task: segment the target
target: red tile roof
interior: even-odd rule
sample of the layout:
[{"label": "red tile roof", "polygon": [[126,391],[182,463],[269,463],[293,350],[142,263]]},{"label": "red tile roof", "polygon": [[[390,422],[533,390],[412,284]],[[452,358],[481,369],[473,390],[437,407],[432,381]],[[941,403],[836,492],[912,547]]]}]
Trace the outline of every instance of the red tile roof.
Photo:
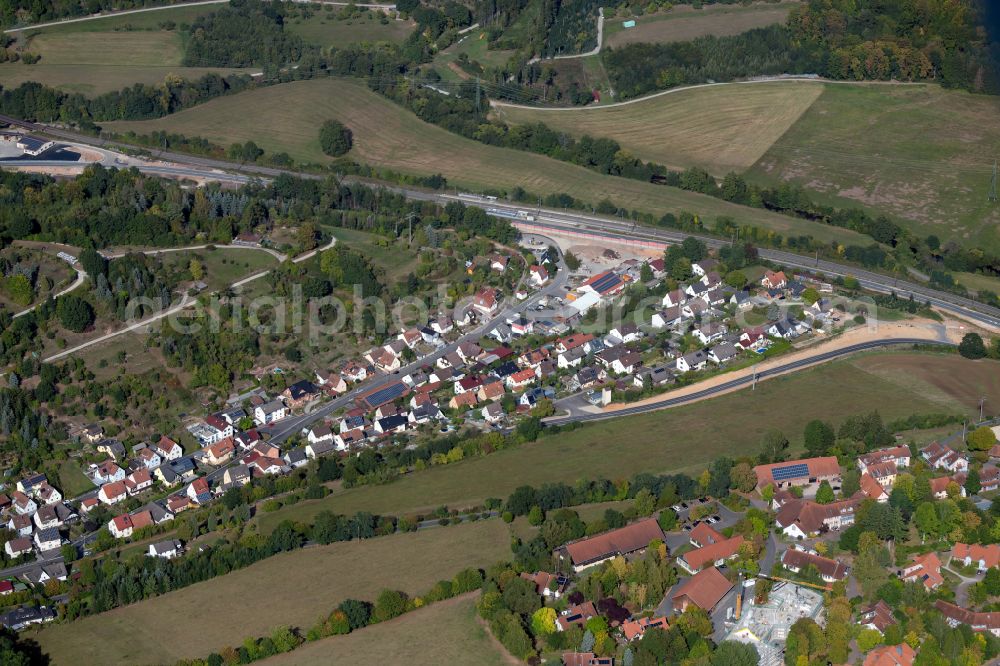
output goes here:
[{"label": "red tile roof", "polygon": [[952,557],[961,560],[968,558],[974,563],[981,561],[985,563],[984,568],[992,568],[1000,565],[1000,545],[996,544],[984,545],[976,544],[954,543],[951,553]]},{"label": "red tile roof", "polygon": [[627,554],[645,548],[652,540],[662,540],[664,535],[655,518],[647,518],[623,527],[588,538],[566,544],[564,548],[576,566],[584,565],[617,555]]},{"label": "red tile roof", "polygon": [[685,553],[681,557],[693,571],[697,571],[715,562],[735,556],[744,542],[742,535],[737,535],[728,539],[699,548]]},{"label": "red tile roof", "polygon": [[718,532],[707,523],[702,522],[693,528],[689,535],[690,540],[702,547],[723,541],[726,538]]},{"label": "red tile roof", "polygon": [[725,596],[733,587],[733,583],[726,579],[717,568],[711,567],[700,571],[677,586],[671,594],[671,600],[677,608],[677,600],[687,598],[690,602],[706,611],[711,611]]},{"label": "red tile roof", "polygon": [[796,465],[806,465],[808,474],[797,478],[817,478],[834,477],[840,475],[840,466],[836,456],[828,456],[807,459],[803,459],[757,466],[753,468],[758,480],[759,487],[774,483],[773,473],[775,469],[792,467]]},{"label": "red tile roof", "polygon": [[902,643],[898,645],[886,646],[877,647],[867,654],[862,666],[912,666],[916,656],[915,650],[906,643]]}]

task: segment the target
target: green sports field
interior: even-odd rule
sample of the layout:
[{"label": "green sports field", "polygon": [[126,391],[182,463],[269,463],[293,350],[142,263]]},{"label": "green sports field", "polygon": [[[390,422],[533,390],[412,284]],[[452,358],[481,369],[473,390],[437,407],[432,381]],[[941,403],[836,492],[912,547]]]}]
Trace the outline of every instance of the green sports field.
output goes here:
[{"label": "green sports field", "polygon": [[363,84],[353,80],[324,79],[287,83],[220,98],[162,119],[106,123],[103,129],[115,132],[133,131],[144,134],[159,130],[204,137],[222,145],[251,140],[271,152],[286,151],[295,159],[308,162],[328,162],[318,146],[318,128],[326,119],[339,119],[354,132],[354,147],[349,157],[374,166],[390,168],[403,173],[427,175],[437,173],[444,175],[453,187],[523,189],[542,194],[565,192],[583,200],[596,203],[604,198],[631,208],[657,213],[690,211],[710,220],[722,214],[785,234],[810,234],[819,239],[858,243],[864,242],[864,236],[842,229],[759,210],[737,206],[706,196],[628,179],[601,175],[583,168],[534,154],[480,144],[419,120],[412,113],[367,89]]}]

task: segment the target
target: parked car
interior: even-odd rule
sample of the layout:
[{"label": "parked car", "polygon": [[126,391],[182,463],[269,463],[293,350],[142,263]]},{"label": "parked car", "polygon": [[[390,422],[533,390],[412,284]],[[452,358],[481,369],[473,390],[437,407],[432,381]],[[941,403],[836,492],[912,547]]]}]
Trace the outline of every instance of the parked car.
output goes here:
[{"label": "parked car", "polygon": [[681,504],[676,504],[671,507],[675,512],[677,512],[681,511],[683,507],[682,506]]},{"label": "parked car", "polygon": [[685,532],[690,532],[693,528],[694,527],[690,524],[685,524],[682,529]]}]

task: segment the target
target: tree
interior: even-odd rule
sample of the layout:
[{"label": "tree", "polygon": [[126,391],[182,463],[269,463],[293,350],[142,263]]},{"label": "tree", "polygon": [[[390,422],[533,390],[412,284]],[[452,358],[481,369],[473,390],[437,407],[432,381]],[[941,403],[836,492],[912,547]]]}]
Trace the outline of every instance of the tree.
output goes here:
[{"label": "tree", "polygon": [[196,259],[191,259],[189,265],[189,271],[193,279],[197,281],[202,279],[204,272],[201,262]]},{"label": "tree", "polygon": [[751,492],[756,487],[757,481],[757,477],[749,463],[745,462],[739,462],[730,471],[730,481],[733,488],[742,492]]},{"label": "tree", "polygon": [[818,504],[828,504],[836,500],[835,495],[831,485],[827,480],[823,480],[818,487],[815,500]]},{"label": "tree", "polygon": [[531,508],[528,514],[528,521],[530,525],[535,526],[541,525],[544,519],[544,515],[540,506],[534,504]]},{"label": "tree", "polygon": [[735,270],[730,272],[725,276],[724,280],[726,284],[740,290],[745,286],[748,280],[746,276],[742,271]]},{"label": "tree", "polygon": [[778,429],[771,429],[764,433],[761,442],[761,446],[760,463],[766,464],[784,461],[785,452],[789,446],[789,441]]},{"label": "tree", "polygon": [[937,536],[940,531],[940,522],[934,506],[931,502],[924,502],[918,506],[914,515],[914,520],[917,528],[923,536]]},{"label": "tree", "polygon": [[673,510],[668,508],[661,511],[658,518],[658,523],[660,527],[665,533],[676,529],[678,521],[677,515]]},{"label": "tree", "polygon": [[575,255],[571,252],[566,252],[564,255],[564,260],[567,266],[570,271],[575,271],[579,269],[582,263],[580,259]]},{"label": "tree", "polygon": [[835,442],[836,436],[833,427],[829,424],[817,419],[811,421],[806,424],[804,432],[804,442],[806,450],[813,456],[821,456],[826,455]]},{"label": "tree", "polygon": [[814,287],[809,287],[802,291],[802,298],[805,303],[811,305],[818,301],[820,297],[819,293]]},{"label": "tree", "polygon": [[991,428],[987,426],[981,426],[970,433],[967,437],[967,445],[970,450],[983,451],[987,451],[997,443],[997,439]]},{"label": "tree", "polygon": [[321,126],[319,134],[321,148],[325,154],[334,157],[342,156],[352,149],[353,141],[353,136],[352,131],[341,123],[335,120],[328,120]]},{"label": "tree", "polygon": [[57,314],[63,326],[71,331],[79,333],[85,330],[94,321],[94,311],[88,302],[74,294],[68,294],[59,298],[56,306]]},{"label": "tree", "polygon": [[383,590],[378,596],[374,605],[371,616],[372,622],[380,622],[388,620],[398,616],[405,612],[406,608],[406,599],[403,593],[393,590]]},{"label": "tree", "polygon": [[968,471],[966,480],[964,485],[967,495],[972,496],[978,494],[981,489],[981,485],[979,472],[974,468],[970,468]]},{"label": "tree", "polygon": [[352,630],[364,627],[369,623],[373,606],[370,603],[353,599],[347,599],[338,606],[338,610],[342,611],[346,615]]},{"label": "tree", "polygon": [[531,628],[535,636],[547,636],[555,632],[556,628],[555,622],[556,618],[556,613],[554,609],[550,607],[541,607],[532,614],[531,621]]},{"label": "tree", "polygon": [[757,666],[760,658],[756,648],[751,645],[735,641],[723,641],[718,646],[710,659],[711,666]]},{"label": "tree", "polygon": [[986,348],[981,336],[971,331],[964,336],[959,346],[959,353],[964,357],[970,359],[979,359],[984,358],[987,354]]}]

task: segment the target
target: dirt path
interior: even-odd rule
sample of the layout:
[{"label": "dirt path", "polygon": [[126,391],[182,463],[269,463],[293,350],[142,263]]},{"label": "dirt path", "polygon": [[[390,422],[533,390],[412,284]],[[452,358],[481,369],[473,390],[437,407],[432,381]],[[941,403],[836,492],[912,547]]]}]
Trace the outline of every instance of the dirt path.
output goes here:
[{"label": "dirt path", "polygon": [[[915,319],[898,322],[878,322],[876,326],[860,326],[835,337],[824,339],[801,349],[763,361],[753,366],[730,372],[726,372],[672,391],[635,402],[611,404],[599,412],[612,413],[622,409],[654,404],[699,392],[742,377],[748,377],[757,372],[856,344],[892,338],[918,338],[930,341],[949,341],[958,343],[970,327],[953,320],[946,320],[942,323],[926,319]],[[708,396],[703,399],[711,399],[725,393],[741,390],[745,387],[735,387],[730,390]],[[795,372],[802,368],[788,371]]]}]

